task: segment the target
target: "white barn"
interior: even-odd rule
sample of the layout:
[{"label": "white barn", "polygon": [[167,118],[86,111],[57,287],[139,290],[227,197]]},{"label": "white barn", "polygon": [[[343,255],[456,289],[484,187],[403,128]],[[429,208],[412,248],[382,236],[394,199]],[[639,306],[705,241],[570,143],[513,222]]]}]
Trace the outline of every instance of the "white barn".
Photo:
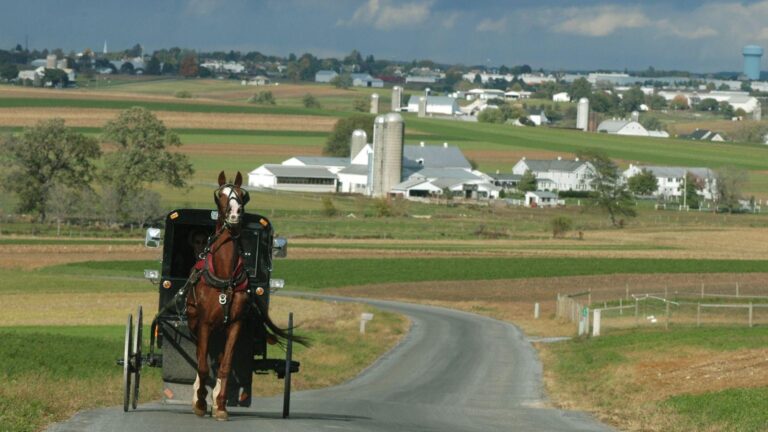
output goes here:
[{"label": "white barn", "polygon": [[[451,116],[459,114],[462,112],[459,107],[456,99],[446,96],[427,96],[427,102],[426,109],[427,115],[442,115]],[[419,109],[419,100],[421,96],[412,95],[408,100],[407,107],[408,112],[414,113],[418,113]]]}]

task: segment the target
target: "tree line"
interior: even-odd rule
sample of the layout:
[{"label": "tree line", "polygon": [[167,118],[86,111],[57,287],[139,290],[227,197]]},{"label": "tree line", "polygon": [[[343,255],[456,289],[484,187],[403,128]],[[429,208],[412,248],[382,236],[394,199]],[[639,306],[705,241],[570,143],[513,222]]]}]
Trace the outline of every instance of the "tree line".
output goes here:
[{"label": "tree line", "polygon": [[[156,116],[144,108],[134,107],[122,112],[114,119],[107,122],[99,138],[91,137],[65,126],[64,120],[56,118],[42,121],[15,135],[7,135],[0,140],[0,160],[2,189],[16,197],[16,212],[33,216],[36,221],[45,222],[52,218],[59,220],[102,220],[110,224],[145,224],[162,216],[159,194],[149,187],[160,182],[178,189],[185,187],[194,170],[187,156],[172,150],[182,145],[178,135],[166,128]],[[100,143],[108,144],[113,151],[103,152]]]}]

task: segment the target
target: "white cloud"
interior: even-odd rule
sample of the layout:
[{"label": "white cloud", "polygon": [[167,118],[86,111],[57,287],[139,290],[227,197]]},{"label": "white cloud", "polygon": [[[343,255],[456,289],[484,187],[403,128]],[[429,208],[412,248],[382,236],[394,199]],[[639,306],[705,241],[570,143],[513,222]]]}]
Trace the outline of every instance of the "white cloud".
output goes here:
[{"label": "white cloud", "polygon": [[495,19],[487,18],[480,21],[476,27],[476,31],[481,32],[492,32],[503,33],[507,29],[507,25],[508,21],[506,17],[500,17],[502,18]]},{"label": "white cloud", "polygon": [[612,6],[598,6],[594,7],[564,9],[562,19],[554,24],[555,32],[594,37],[600,37],[609,35],[620,29],[647,27],[653,23],[641,10]]},{"label": "white cloud", "polygon": [[374,25],[372,26],[379,30],[388,30],[396,28],[419,24],[424,22],[431,16],[431,8],[434,2],[434,0],[416,1],[397,4],[393,4],[390,0],[369,0],[364,5],[360,6],[349,20],[339,20],[336,25],[345,26]]},{"label": "white cloud", "polygon": [[442,19],[441,24],[444,28],[449,29],[450,29],[454,28],[457,21],[460,16],[459,12],[454,12],[449,14]]},{"label": "white cloud", "polygon": [[223,6],[223,0],[188,0],[186,8],[186,13],[192,15],[205,16],[209,15],[218,9],[218,8]]}]

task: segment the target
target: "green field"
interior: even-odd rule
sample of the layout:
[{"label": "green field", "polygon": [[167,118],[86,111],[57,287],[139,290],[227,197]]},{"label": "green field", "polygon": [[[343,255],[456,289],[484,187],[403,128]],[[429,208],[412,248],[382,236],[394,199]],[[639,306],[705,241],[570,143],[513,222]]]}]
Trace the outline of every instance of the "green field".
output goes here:
[{"label": "green field", "polygon": [[[274,275],[284,279],[291,290],[309,290],[330,289],[347,286],[387,283],[433,281],[515,279],[523,278],[618,274],[709,273],[744,273],[765,272],[764,261],[732,260],[697,260],[562,258],[517,258],[430,258],[414,259],[296,259],[276,260],[274,264]],[[88,278],[79,275],[88,275],[102,277],[141,277],[143,269],[158,268],[158,261],[102,261],[67,264],[49,267],[39,271],[25,274],[25,278],[42,279],[56,275],[66,281],[70,278]],[[15,278],[11,277],[8,285],[12,291]],[[58,290],[66,290],[63,285]],[[41,286],[47,285],[41,280]]]}]

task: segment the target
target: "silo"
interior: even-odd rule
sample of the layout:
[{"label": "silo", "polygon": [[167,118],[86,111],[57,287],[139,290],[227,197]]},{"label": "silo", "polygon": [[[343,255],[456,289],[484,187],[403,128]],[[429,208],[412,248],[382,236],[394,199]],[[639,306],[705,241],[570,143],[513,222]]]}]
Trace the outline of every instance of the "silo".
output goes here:
[{"label": "silo", "polygon": [[423,96],[419,97],[418,113],[418,117],[426,117],[427,113],[427,98]]},{"label": "silo", "polygon": [[51,69],[55,69],[56,67],[57,56],[54,54],[48,54],[46,58],[46,68]]},{"label": "silo", "polygon": [[392,112],[401,112],[402,94],[402,87],[398,86],[394,86],[392,94]]},{"label": "silo", "polygon": [[350,144],[350,160],[356,156],[360,153],[367,143],[367,134],[363,129],[358,129],[353,131]]},{"label": "silo", "polygon": [[375,93],[371,95],[371,100],[370,113],[376,115],[374,114],[378,114],[379,110],[379,94]]},{"label": "silo", "polygon": [[385,197],[392,188],[402,181],[402,167],[404,132],[404,122],[402,116],[396,113],[392,113],[375,118],[374,125],[373,149],[372,180],[372,196],[377,197]]},{"label": "silo", "polygon": [[639,122],[639,112],[637,111],[633,111],[631,114],[631,120],[635,122]]},{"label": "silo", "polygon": [[589,100],[586,98],[581,98],[578,103],[577,114],[577,123],[576,127],[584,131],[588,131],[589,115]]},{"label": "silo", "polygon": [[761,103],[759,101],[753,111],[753,120],[757,121],[761,121],[762,115]]}]

